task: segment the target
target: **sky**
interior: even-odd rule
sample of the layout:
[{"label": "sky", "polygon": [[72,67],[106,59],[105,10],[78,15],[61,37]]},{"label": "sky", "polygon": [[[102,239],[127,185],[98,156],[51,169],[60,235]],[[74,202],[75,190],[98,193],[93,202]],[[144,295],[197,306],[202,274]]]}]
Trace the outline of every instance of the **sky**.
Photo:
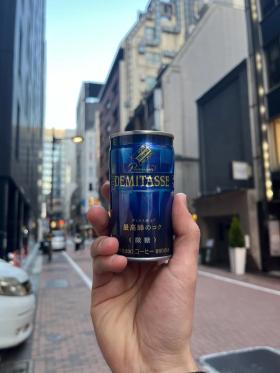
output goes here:
[{"label": "sky", "polygon": [[59,128],[76,128],[76,107],[82,81],[89,81],[104,82],[108,73],[121,40],[136,21],[138,10],[144,10],[149,0],[47,0],[46,17],[46,44],[47,50],[45,126]]}]

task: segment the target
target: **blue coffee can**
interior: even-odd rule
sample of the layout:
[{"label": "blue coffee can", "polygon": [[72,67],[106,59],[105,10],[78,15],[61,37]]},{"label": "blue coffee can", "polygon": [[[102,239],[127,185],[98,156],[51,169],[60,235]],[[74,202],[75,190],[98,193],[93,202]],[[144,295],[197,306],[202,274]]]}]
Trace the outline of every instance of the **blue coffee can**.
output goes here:
[{"label": "blue coffee can", "polygon": [[140,261],[153,261],[167,259],[172,255],[173,237],[171,216],[174,188],[174,164],[173,135],[168,133],[157,131],[129,131],[112,134],[110,138],[110,163],[109,167],[110,183],[110,200],[111,234],[119,240],[119,254],[126,256],[129,260]]}]

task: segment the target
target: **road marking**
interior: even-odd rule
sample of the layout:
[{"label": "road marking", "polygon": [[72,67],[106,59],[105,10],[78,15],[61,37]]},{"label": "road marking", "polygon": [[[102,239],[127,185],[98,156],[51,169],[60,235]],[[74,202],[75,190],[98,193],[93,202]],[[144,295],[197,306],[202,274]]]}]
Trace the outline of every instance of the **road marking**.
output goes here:
[{"label": "road marking", "polygon": [[210,278],[220,281],[232,284],[243,287],[252,289],[270,294],[280,296],[280,291],[278,290],[273,289],[253,284],[244,282],[240,280],[237,280],[219,275],[214,274],[209,272],[199,270],[198,273],[199,275]]},{"label": "road marking", "polygon": [[[273,289],[241,281],[208,272],[199,270],[199,272],[198,270],[199,275],[210,278],[220,281],[228,283],[247,288],[263,292],[274,295],[280,296],[280,291]],[[85,273],[65,251],[61,254],[66,258],[69,263],[74,269],[78,274],[87,286],[87,287],[91,289],[92,285],[92,281]]]},{"label": "road marking", "polygon": [[37,257],[33,268],[32,271],[32,273],[33,275],[40,274],[42,270],[42,265],[43,259],[41,255]]},{"label": "road marking", "polygon": [[66,258],[70,265],[71,265],[81,278],[89,289],[91,289],[92,285],[92,281],[85,273],[66,252],[63,252],[62,255]]}]

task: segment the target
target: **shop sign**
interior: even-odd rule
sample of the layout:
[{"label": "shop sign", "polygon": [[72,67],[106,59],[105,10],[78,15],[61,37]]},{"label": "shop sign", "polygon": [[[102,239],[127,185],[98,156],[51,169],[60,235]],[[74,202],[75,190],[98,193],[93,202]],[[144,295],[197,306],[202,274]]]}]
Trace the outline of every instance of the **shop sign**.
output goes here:
[{"label": "shop sign", "polygon": [[252,172],[251,167],[248,163],[239,161],[233,161],[232,164],[232,171],[233,179],[236,180],[247,180],[252,176]]}]

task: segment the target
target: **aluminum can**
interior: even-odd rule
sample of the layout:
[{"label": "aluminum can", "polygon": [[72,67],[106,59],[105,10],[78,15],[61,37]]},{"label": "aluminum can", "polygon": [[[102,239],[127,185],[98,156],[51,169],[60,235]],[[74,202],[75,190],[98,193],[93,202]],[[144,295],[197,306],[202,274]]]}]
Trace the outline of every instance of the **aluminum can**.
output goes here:
[{"label": "aluminum can", "polygon": [[173,135],[168,133],[156,131],[129,131],[112,134],[110,138],[110,163],[109,167],[110,183],[110,200],[111,234],[119,240],[119,254],[126,256],[129,260],[140,261],[153,261],[167,259],[172,255],[173,234],[171,217],[174,186],[174,162]]}]

